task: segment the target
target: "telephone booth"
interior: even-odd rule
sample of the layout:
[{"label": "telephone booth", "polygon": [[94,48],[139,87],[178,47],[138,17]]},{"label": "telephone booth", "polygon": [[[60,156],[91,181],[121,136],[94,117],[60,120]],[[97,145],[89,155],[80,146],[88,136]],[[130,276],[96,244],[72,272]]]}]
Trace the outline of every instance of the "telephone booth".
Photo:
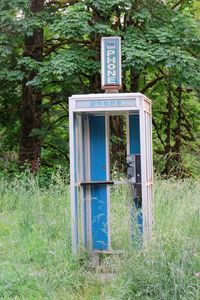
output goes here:
[{"label": "telephone booth", "polygon": [[126,119],[126,145],[127,181],[122,183],[131,185],[132,189],[132,196],[134,200],[135,206],[140,212],[137,217],[138,226],[144,243],[148,242],[151,236],[153,213],[153,204],[152,187],[153,183],[152,150],[152,128],[151,101],[145,96],[139,93],[107,93],[103,94],[76,95],[69,98],[70,145],[70,178],[71,208],[72,242],[72,249],[75,253],[79,247],[84,246],[89,252],[96,253],[101,253],[112,252],[112,234],[110,226],[110,186],[121,183],[111,180],[110,169],[110,125],[109,118],[114,115],[123,115]]}]

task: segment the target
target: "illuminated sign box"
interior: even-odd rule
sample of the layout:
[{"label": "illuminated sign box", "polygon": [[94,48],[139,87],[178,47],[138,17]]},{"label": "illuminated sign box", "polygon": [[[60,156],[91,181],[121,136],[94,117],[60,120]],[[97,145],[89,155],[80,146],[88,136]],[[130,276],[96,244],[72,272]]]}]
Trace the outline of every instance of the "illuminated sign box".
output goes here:
[{"label": "illuminated sign box", "polygon": [[119,37],[103,37],[101,40],[101,75],[102,89],[107,89],[111,88],[116,89],[120,89],[122,85],[121,78],[121,38]]},{"label": "illuminated sign box", "polygon": [[110,107],[136,107],[136,99],[126,99],[128,100],[120,99],[115,100],[111,99],[111,100],[106,99],[104,100],[77,100],[76,103],[76,108],[98,108],[105,107],[103,108]]}]

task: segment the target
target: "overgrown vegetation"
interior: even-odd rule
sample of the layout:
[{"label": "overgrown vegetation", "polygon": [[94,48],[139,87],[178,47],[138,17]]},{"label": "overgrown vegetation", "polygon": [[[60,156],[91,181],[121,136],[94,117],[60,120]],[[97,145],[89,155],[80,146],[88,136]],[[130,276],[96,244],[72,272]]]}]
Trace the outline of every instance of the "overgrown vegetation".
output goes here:
[{"label": "overgrown vegetation", "polygon": [[[199,120],[200,108],[200,30],[199,23],[200,5],[198,0],[68,0],[0,0],[0,299],[41,299],[92,300],[109,299],[174,300],[200,300],[200,184],[195,178],[199,178],[200,163],[199,150],[200,124]],[[154,233],[151,243],[145,248],[141,248],[140,238],[130,245],[130,191],[124,187],[113,187],[111,193],[111,224],[113,249],[126,249],[123,255],[103,258],[101,267],[95,270],[91,267],[87,254],[80,251],[76,257],[71,254],[69,191],[67,175],[69,171],[69,146],[68,97],[74,94],[101,93],[100,70],[100,41],[102,36],[120,36],[122,40],[122,63],[123,83],[122,92],[142,92],[152,99],[153,109],[153,125],[154,161],[155,171],[159,178],[194,178],[190,180],[176,181],[162,181],[157,179],[155,193],[155,220]],[[110,120],[111,132],[112,171],[124,172],[125,158],[123,119],[114,115]],[[109,281],[102,276],[102,271],[111,277]],[[24,170],[30,169],[31,175]]]},{"label": "overgrown vegetation", "polygon": [[154,236],[150,247],[141,252],[133,253],[129,259],[125,264],[125,269],[121,271],[123,274],[114,286],[117,287],[117,291],[113,299],[134,299],[150,300],[193,299],[197,300],[200,296],[200,235],[200,201],[199,197],[200,191],[200,187],[199,183],[191,181],[176,182],[170,181],[159,181],[156,183],[155,196],[155,217]]},{"label": "overgrown vegetation", "polygon": [[69,201],[69,189],[66,181],[58,174],[51,177],[48,188],[41,185],[43,181],[39,178],[21,175],[21,177],[8,181],[4,178],[0,178],[0,299],[80,299],[91,300],[110,299],[173,300],[184,299],[198,300],[200,296],[200,204],[199,196],[200,192],[200,183],[192,180],[182,181],[156,181],[155,190],[155,221],[154,234],[151,245],[145,249],[129,248],[121,243],[127,234],[127,225],[125,217],[125,210],[127,198],[127,191],[121,187],[117,187],[112,194],[113,223],[112,232],[115,245],[127,247],[127,255],[104,259],[104,271],[115,272],[111,280],[103,282],[100,278],[100,270],[92,270],[88,264],[87,255],[83,253],[73,258],[70,249],[70,224]]},{"label": "overgrown vegetation", "polygon": [[[199,143],[200,129],[199,116],[200,108],[199,104],[200,66],[199,56],[200,44],[199,17],[200,9],[198,0],[188,0],[184,1],[172,0],[94,0],[71,0],[67,1],[59,0],[1,0],[0,5],[0,121],[0,169],[7,169],[11,172],[16,170],[18,162],[29,164],[34,173],[40,166],[51,169],[58,164],[65,167],[69,165],[68,126],[68,97],[74,94],[101,93],[100,70],[100,40],[102,36],[122,36],[123,87],[122,92],[143,92],[153,100],[154,150],[156,171],[164,175],[181,177],[199,174]],[[116,117],[114,127],[115,133],[120,133],[119,123]]]}]

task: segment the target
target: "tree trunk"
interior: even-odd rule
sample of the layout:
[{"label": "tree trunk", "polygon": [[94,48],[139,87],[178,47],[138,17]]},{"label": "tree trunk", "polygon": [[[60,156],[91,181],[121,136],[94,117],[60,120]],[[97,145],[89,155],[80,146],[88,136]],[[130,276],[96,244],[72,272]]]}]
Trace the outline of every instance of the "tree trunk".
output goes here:
[{"label": "tree trunk", "polygon": [[121,173],[125,171],[126,167],[125,168],[126,156],[125,137],[125,133],[124,128],[125,120],[123,116],[117,115],[115,116],[110,116],[110,124],[111,144],[111,167],[115,166],[116,170]]},{"label": "tree trunk", "polygon": [[180,86],[178,89],[178,94],[177,98],[178,102],[177,108],[178,110],[177,121],[177,125],[174,131],[174,137],[175,143],[173,149],[173,150],[175,153],[175,160],[179,163],[181,163],[181,148],[182,144],[181,137],[181,131],[182,113],[182,90]]},{"label": "tree trunk", "polygon": [[[38,135],[31,135],[33,129],[41,129],[42,119],[41,107],[42,99],[42,94],[40,90],[31,86],[27,86],[27,82],[34,79],[36,72],[28,70],[24,70],[25,74],[22,85],[22,98],[21,121],[21,135],[19,151],[19,162],[22,167],[27,163],[30,167],[31,172],[37,171],[39,167],[41,152],[41,141]],[[25,36],[24,47],[24,56],[35,60],[36,61],[42,61],[43,53],[43,28],[38,28],[33,31],[32,36]],[[42,10],[44,6],[44,0],[30,0],[30,9],[31,13],[36,14]]]},{"label": "tree trunk", "polygon": [[167,111],[165,117],[166,128],[165,133],[166,133],[165,144],[165,166],[164,173],[168,175],[170,174],[171,168],[171,158],[172,160],[171,153],[171,123],[173,110],[172,97],[172,88],[170,78],[169,79],[168,88],[167,107]]},{"label": "tree trunk", "polygon": [[139,82],[140,74],[139,74],[135,71],[133,67],[131,67],[130,70],[130,75],[131,83],[131,87],[130,85],[131,92],[138,92],[139,88]]}]

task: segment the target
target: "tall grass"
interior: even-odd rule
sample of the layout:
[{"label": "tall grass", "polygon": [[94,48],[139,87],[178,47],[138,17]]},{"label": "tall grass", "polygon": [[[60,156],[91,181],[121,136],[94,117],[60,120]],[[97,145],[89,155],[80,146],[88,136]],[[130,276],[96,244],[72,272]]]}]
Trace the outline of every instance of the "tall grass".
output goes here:
[{"label": "tall grass", "polygon": [[[154,234],[151,244],[145,249],[132,248],[127,251],[127,255],[107,259],[106,263],[110,270],[114,267],[117,277],[110,282],[101,282],[87,266],[88,261],[84,254],[80,254],[76,257],[72,256],[70,246],[70,203],[69,188],[66,181],[57,174],[50,179],[48,188],[41,187],[39,179],[28,176],[23,176],[9,181],[4,178],[0,178],[0,299],[79,299],[83,300],[118,299],[139,299],[143,300],[172,299],[200,299],[200,183],[191,181],[180,182],[166,181],[157,181],[155,187],[155,223]],[[129,204],[128,199],[130,195],[125,187],[117,187],[112,189],[111,195],[111,224],[113,245],[114,249],[128,248],[129,235],[127,232],[130,226],[127,211]]]},{"label": "tall grass", "polygon": [[69,189],[66,183],[58,176],[52,179],[48,189],[39,187],[38,180],[28,176],[23,178],[14,180],[11,182],[1,179],[0,202],[0,298],[11,299],[41,299],[45,298],[54,299],[71,299],[71,295],[75,293],[79,293],[83,287],[84,281],[82,266],[79,263],[71,254],[70,249],[70,227],[69,204]]},{"label": "tall grass", "polygon": [[192,299],[200,300],[200,183],[191,181],[178,182],[176,181],[158,181],[155,186],[155,215],[154,236],[149,246],[141,251],[136,251],[132,250],[131,254],[121,270],[122,273],[114,284],[114,299],[126,299],[157,300],[161,299],[165,300]]}]

